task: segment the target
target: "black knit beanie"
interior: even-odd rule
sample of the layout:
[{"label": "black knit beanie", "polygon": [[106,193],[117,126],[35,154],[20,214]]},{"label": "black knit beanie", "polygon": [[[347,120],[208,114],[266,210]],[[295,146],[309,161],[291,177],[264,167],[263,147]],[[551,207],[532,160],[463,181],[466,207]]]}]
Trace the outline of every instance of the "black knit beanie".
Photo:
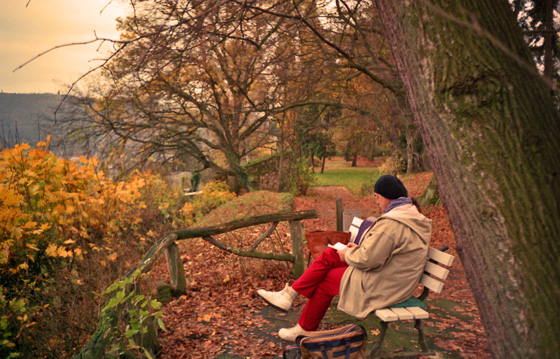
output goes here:
[{"label": "black knit beanie", "polygon": [[374,188],[374,192],[388,199],[393,200],[402,197],[408,197],[408,192],[401,180],[394,176],[390,175],[384,175],[379,178],[375,184]]}]

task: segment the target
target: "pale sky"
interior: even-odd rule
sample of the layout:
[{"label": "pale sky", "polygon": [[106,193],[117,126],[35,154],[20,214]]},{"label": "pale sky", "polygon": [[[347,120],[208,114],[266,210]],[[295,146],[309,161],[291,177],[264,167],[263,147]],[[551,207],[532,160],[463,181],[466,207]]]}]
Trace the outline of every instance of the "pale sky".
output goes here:
[{"label": "pale sky", "polygon": [[115,18],[125,15],[125,6],[117,0],[65,0],[0,0],[0,91],[8,93],[55,93],[60,90],[62,92],[81,75],[100,62],[95,61],[106,53],[107,49],[98,49],[100,44],[80,45],[57,49],[37,59],[14,72],[14,70],[35,56],[53,47],[64,44],[92,40],[95,36],[118,39]]}]

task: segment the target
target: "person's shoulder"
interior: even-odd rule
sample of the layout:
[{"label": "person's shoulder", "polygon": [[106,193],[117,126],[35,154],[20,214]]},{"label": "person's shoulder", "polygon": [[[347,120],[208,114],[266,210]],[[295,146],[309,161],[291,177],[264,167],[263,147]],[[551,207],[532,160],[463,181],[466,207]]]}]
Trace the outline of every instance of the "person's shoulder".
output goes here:
[{"label": "person's shoulder", "polygon": [[395,222],[399,222],[399,220],[395,218],[387,216],[382,216],[378,218],[373,227],[374,230],[384,230],[382,229],[388,226],[394,225]]},{"label": "person's shoulder", "polygon": [[397,220],[402,219],[428,219],[423,214],[419,212],[415,205],[411,204],[407,204],[395,208],[381,216],[381,218],[388,218]]},{"label": "person's shoulder", "polygon": [[399,224],[407,226],[412,228],[429,227],[431,226],[431,219],[426,217],[418,211],[414,205],[405,205],[396,208],[385,214],[379,218],[379,221],[391,222],[395,224]]}]

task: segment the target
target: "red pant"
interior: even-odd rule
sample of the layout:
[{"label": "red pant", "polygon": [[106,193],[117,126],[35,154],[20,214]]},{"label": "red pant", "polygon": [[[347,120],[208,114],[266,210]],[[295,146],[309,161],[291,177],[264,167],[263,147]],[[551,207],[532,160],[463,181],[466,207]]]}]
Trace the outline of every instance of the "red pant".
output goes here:
[{"label": "red pant", "polygon": [[317,329],[327,310],[334,296],[339,294],[340,290],[340,282],[348,264],[340,260],[337,251],[331,248],[327,248],[321,254],[291,286],[295,291],[309,299],[300,316],[298,323],[305,331],[313,331]]}]

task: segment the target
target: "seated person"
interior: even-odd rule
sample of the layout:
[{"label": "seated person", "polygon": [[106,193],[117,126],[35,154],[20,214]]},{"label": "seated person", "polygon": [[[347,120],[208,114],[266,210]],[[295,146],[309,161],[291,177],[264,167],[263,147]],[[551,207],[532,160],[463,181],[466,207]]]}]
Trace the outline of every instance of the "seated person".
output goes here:
[{"label": "seated person", "polygon": [[294,341],[298,335],[316,331],[334,296],[340,294],[338,309],[363,320],[370,312],[410,299],[423,272],[427,259],[428,248],[431,232],[431,220],[422,215],[416,200],[408,197],[408,192],[404,185],[396,176],[384,175],[379,178],[374,187],[376,202],[383,213],[377,220],[361,237],[358,244],[350,242],[346,248],[337,251],[332,248],[327,248],[290,287],[287,283],[284,289],[278,292],[267,291],[260,289],[257,293],[268,303],[278,309],[287,311],[298,294],[309,298],[301,314],[297,324],[293,327],[280,329],[279,337],[287,341]]}]

